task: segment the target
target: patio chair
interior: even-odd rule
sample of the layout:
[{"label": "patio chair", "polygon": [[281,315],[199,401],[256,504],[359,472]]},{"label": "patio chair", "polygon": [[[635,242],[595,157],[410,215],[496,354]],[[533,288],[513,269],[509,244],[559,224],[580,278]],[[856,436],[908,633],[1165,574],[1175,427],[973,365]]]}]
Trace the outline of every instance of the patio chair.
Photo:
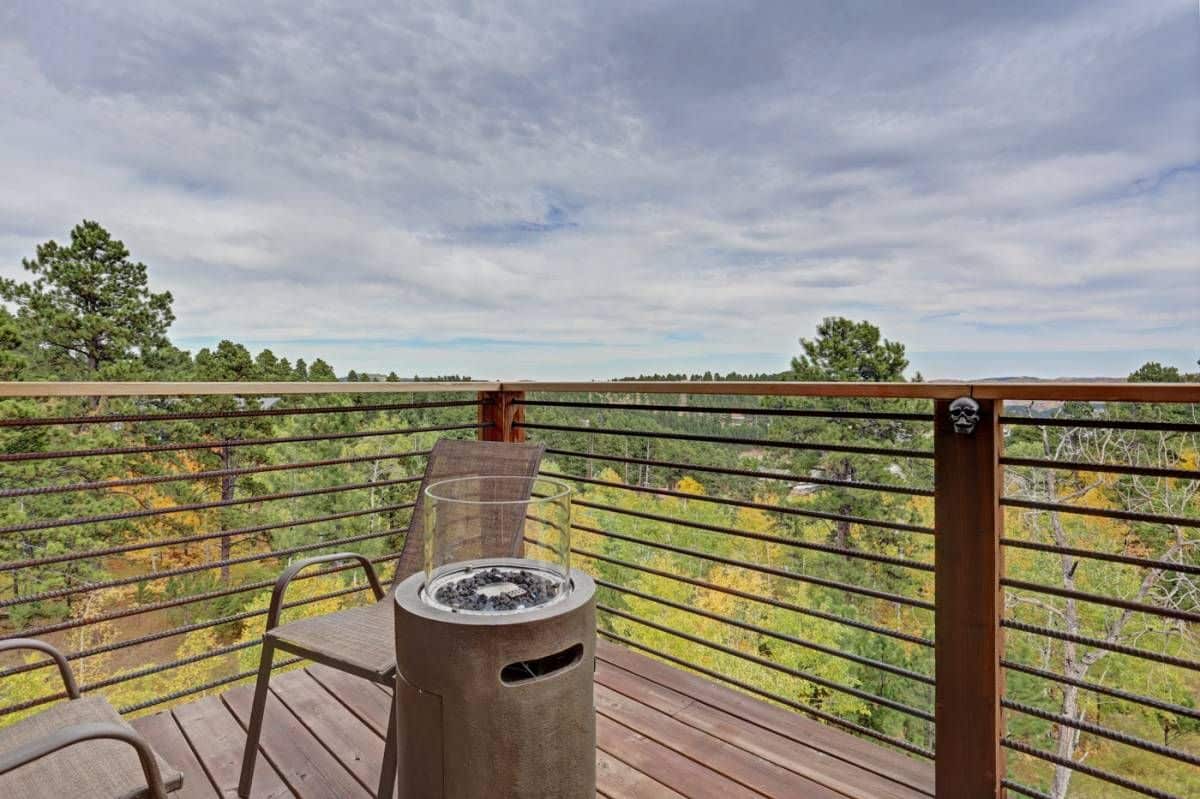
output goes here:
[{"label": "patio chair", "polygon": [[20,797],[24,799],[61,799],[65,797],[87,797],[95,799],[166,799],[168,793],[182,788],[182,774],[159,758],[144,739],[123,720],[106,700],[98,696],[82,697],[66,658],[51,645],[35,639],[11,639],[0,642],[0,652],[25,649],[43,652],[56,661],[69,699],[0,730],[0,797]]},{"label": "patio chair", "polygon": [[[394,610],[389,596],[383,591],[370,559],[356,553],[342,552],[313,557],[292,564],[278,577],[270,603],[238,792],[243,799],[250,795],[274,652],[280,649],[394,689],[396,673]],[[528,477],[530,481],[512,480],[512,496],[496,496],[496,500],[528,500],[545,448],[543,444],[522,444],[440,439],[430,453],[393,578],[393,587],[424,568],[424,512],[425,488],[439,480],[478,475]],[[377,602],[372,604],[278,625],[287,585],[298,573],[310,566],[345,560],[354,560],[363,568]],[[383,799],[391,798],[396,770],[395,705],[391,711],[377,796]],[[494,553],[498,556],[509,554],[508,549]]]}]

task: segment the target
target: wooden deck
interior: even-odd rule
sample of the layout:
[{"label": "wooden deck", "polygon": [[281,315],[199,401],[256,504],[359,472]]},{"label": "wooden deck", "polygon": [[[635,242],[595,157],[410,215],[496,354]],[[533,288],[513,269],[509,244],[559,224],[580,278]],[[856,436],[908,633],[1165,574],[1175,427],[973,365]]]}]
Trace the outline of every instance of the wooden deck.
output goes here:
[{"label": "wooden deck", "polygon": [[[598,643],[596,679],[598,796],[607,797],[681,797],[803,799],[923,799],[932,795],[933,767],[609,643]],[[372,797],[382,756],[389,698],[384,688],[317,665],[273,678],[253,796],[347,799]],[[132,722],[186,778],[178,799],[234,798],[253,688],[244,686]]]}]

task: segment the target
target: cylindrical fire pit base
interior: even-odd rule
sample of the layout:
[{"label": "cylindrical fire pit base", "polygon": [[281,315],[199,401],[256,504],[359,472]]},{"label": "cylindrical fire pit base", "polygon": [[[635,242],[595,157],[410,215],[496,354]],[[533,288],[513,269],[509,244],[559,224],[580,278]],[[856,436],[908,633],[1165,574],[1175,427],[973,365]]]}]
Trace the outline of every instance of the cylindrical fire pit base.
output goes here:
[{"label": "cylindrical fire pit base", "polygon": [[[397,711],[400,796],[439,799],[595,799],[595,717],[593,695],[595,626],[594,583],[585,573],[572,569],[570,594],[560,601],[515,613],[460,613],[433,607],[420,596],[425,574],[415,574],[396,588]],[[489,561],[479,561],[474,568],[487,568]]]}]

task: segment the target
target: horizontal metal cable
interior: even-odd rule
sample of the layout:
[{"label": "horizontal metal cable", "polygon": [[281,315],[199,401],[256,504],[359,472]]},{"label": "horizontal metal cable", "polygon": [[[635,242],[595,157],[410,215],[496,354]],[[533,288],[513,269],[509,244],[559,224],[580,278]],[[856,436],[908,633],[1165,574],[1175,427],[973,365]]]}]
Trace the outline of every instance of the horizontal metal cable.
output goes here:
[{"label": "horizontal metal cable", "polygon": [[305,469],[425,456],[429,454],[431,449],[411,452],[394,452],[321,460],[262,465],[142,477],[125,478],[100,481],[6,489],[0,490],[0,498],[64,493],[176,482],[201,480],[264,473]]},{"label": "horizontal metal cable", "polygon": [[721,556],[664,543],[651,541],[585,525],[572,524],[572,529],[596,534],[644,546],[708,560],[800,582],[811,584],[930,611],[935,610],[934,603],[855,585],[792,572],[774,567]]},{"label": "horizontal metal cable", "polygon": [[80,552],[70,552],[39,558],[0,563],[0,572],[10,571],[43,566],[61,562],[71,562],[147,549],[157,549],[172,546],[184,545],[209,540],[303,526],[412,508],[416,503],[409,502],[343,512],[321,516],[225,530],[220,530],[196,535],[154,540],[148,540],[117,546]]},{"label": "horizontal metal cable", "polygon": [[224,419],[356,413],[384,411],[441,408],[482,405],[481,400],[467,400],[378,404],[362,405],[278,408],[231,411],[197,411],[131,414],[107,414],[52,417],[14,418],[0,420],[0,427],[26,427],[80,424],[105,424],[131,422],[146,422]]},{"label": "horizontal metal cable", "polygon": [[518,400],[512,404],[541,407],[568,407],[572,408],[657,411],[676,413],[734,414],[762,416],[805,417],[900,421],[933,421],[932,413],[888,412],[752,407],[729,407],[685,405],[664,405],[648,403],[622,403],[533,400]]},{"label": "horizontal metal cable", "polygon": [[[542,475],[639,493],[646,493],[711,503],[732,507],[739,507],[816,519],[916,533],[932,535],[935,531],[930,527],[806,509],[774,505],[758,502],[697,494],[671,489],[633,485],[573,476],[567,474],[541,471]],[[911,565],[914,569],[927,567],[932,570],[931,565],[911,561],[900,565]],[[843,550],[836,554],[858,554],[851,550]],[[577,500],[575,504],[590,507],[584,500]],[[671,523],[685,523],[679,519]],[[607,510],[612,506],[600,506]],[[653,518],[654,513],[645,515]]]},{"label": "horizontal metal cable", "polygon": [[[180,626],[134,638],[85,649],[62,653],[69,661],[86,658],[143,645],[172,637],[227,624],[267,614],[269,608],[265,607]],[[370,585],[365,583],[358,586],[352,586],[310,598],[283,604],[282,609],[289,609],[350,594],[368,590]],[[54,659],[47,659],[0,670],[0,680],[16,674],[56,665]]]},{"label": "horizontal metal cable", "polygon": [[907,495],[933,497],[934,489],[921,487],[910,487],[874,482],[842,480],[813,476],[710,466],[642,458],[580,452],[547,447],[547,454],[636,465],[642,465],[677,470],[710,473],[792,483],[808,483],[848,489],[855,489]]},{"label": "horizontal metal cable", "polygon": [[1006,778],[1001,781],[1003,787],[1033,799],[1055,799],[1052,796],[1039,790]]},{"label": "horizontal metal cable", "polygon": [[[123,715],[146,709],[150,707],[172,701],[256,676],[259,669],[253,668],[242,671],[230,676],[216,679],[182,689],[148,700],[133,704],[123,706],[117,710]],[[296,656],[274,662],[271,669],[275,671],[300,662],[304,659]]]},{"label": "horizontal metal cable", "polygon": [[1002,578],[999,583],[1005,587],[1020,590],[1025,590],[1098,604],[1111,607],[1194,623],[1200,623],[1200,613],[1168,608],[1075,590],[1007,578]]},{"label": "horizontal metal cable", "polygon": [[1077,679],[1006,659],[1001,659],[1001,665],[1007,669],[1061,684],[1071,685],[1092,692],[1106,695],[1133,703],[1158,709],[1162,711],[1200,720],[1200,710],[1186,707],[1150,697],[1132,693],[1091,682]]},{"label": "horizontal metal cable", "polygon": [[1067,418],[1055,417],[1051,418],[1003,415],[999,419],[1002,424],[1030,426],[1090,428],[1189,433],[1200,433],[1200,423],[1147,421],[1132,420]]},{"label": "horizontal metal cable", "polygon": [[[827,655],[848,660],[867,667],[887,672],[897,676],[931,686],[935,686],[935,680],[931,677],[883,662],[854,655],[837,649],[784,633],[771,630],[760,626],[707,611],[693,605],[678,602],[607,581],[600,578],[594,578],[595,584],[629,595],[635,596],[705,618],[779,640],[791,644],[820,652]],[[853,689],[847,689],[843,686],[834,689],[853,694]],[[821,684],[819,679],[809,680]]]},{"label": "horizontal metal cable", "polygon": [[572,432],[660,439],[679,440],[701,443],[735,444],[796,450],[875,455],[902,458],[925,459],[933,460],[933,451],[871,447],[824,443],[809,443],[748,438],[616,429],[519,422],[512,425],[517,428],[565,432]]},{"label": "horizontal metal cable", "polygon": [[190,566],[101,582],[97,582],[10,598],[0,601],[0,608],[60,598],[65,596],[137,583],[146,582],[232,565],[287,556],[301,552],[399,534],[407,528],[398,528],[380,533],[372,533],[313,543],[239,557],[201,563]]},{"label": "horizontal metal cable", "polygon": [[[116,675],[91,683],[79,686],[82,694],[154,675],[172,669],[250,648],[261,644],[261,638],[236,643],[163,664],[157,664],[127,673]],[[66,697],[65,693],[59,692],[0,708],[0,716],[37,706]]]},{"label": "horizontal metal cable", "polygon": [[[771,597],[764,596],[663,570],[634,563],[573,546],[570,552],[589,558],[702,588],[773,606],[808,616],[930,648],[934,646],[933,640],[901,632],[832,614]],[[898,668],[881,662],[840,652],[838,656],[866,661],[877,668],[886,669]]]},{"label": "horizontal metal cable", "polygon": [[1120,654],[1200,672],[1200,662],[1107,641],[1102,639],[1059,631],[1052,628],[1038,626],[1010,619],[1001,619],[1001,626],[1005,628],[1084,645]]},{"label": "horizontal metal cable", "polygon": [[[266,580],[150,603],[87,617],[66,620],[32,629],[0,634],[0,641],[13,638],[36,637],[65,630],[78,628],[152,612],[179,607],[257,590],[272,588],[276,581],[274,577]],[[307,571],[296,576],[292,582],[313,579],[348,570],[362,568],[358,563],[354,563]],[[373,565],[400,559],[399,553],[370,558]]]},{"label": "horizontal metal cable", "polygon": [[1008,749],[1032,756],[1052,764],[1065,767],[1086,775],[1155,799],[1184,799],[1184,797],[1142,784],[1086,764],[1050,753],[1007,737],[1001,739],[1001,745]]},{"label": "horizontal metal cable", "polygon": [[169,451],[181,451],[275,445],[276,444],[318,442],[373,437],[487,428],[491,423],[462,424],[416,427],[270,438],[246,439],[229,439],[176,444],[168,443],[152,445],[39,452],[35,451],[0,454],[0,462],[21,462],[39,460],[66,459],[114,455],[142,454]]},{"label": "horizontal metal cable", "polygon": [[386,487],[422,481],[422,475],[403,478],[328,486],[318,488],[197,503],[191,503],[82,517],[22,523],[0,527],[0,534],[40,530],[124,520],[258,503]]},{"label": "horizontal metal cable", "polygon": [[1004,537],[1000,539],[1000,543],[1005,546],[1088,559],[1120,563],[1146,568],[1200,575],[1200,565],[1152,559],[1071,547],[1063,547],[1031,541]]},{"label": "horizontal metal cable", "polygon": [[1000,498],[1000,504],[1005,506],[1114,519],[1118,520],[1200,528],[1200,518],[1195,518],[1086,507],[1068,504],[1028,500],[1006,497]]},{"label": "horizontal metal cable", "polygon": [[711,532],[820,552],[930,572],[934,572],[934,566],[920,561],[876,554],[834,546],[785,538],[768,534],[747,531],[736,528],[693,521],[665,515],[633,510],[584,500],[574,500],[572,504],[576,506]]},{"label": "horizontal metal cable", "polygon": [[929,722],[934,722],[934,713],[832,681],[814,674],[777,663],[769,659],[743,652],[735,648],[660,624],[619,609],[596,602],[596,609],[610,615],[617,616],[685,640],[723,653],[819,686],[826,689],[849,695],[867,702],[894,710],[903,714]]},{"label": "horizontal metal cable", "polygon": [[1075,719],[1065,715],[1049,712],[1028,704],[1002,698],[1000,703],[1004,708],[1059,725],[1067,726],[1148,752],[1192,765],[1200,766],[1200,756],[1166,746],[1132,735],[1083,720]]},{"label": "horizontal metal cable", "polygon": [[606,638],[640,650],[690,670],[739,688],[847,730],[870,737],[916,755],[930,759],[934,758],[933,751],[841,718],[806,704],[759,687],[668,653],[633,639],[598,628],[597,633]]},{"label": "horizontal metal cable", "polygon": [[1034,458],[1003,456],[998,460],[1002,465],[1084,472],[1105,473],[1164,478],[1200,480],[1200,470],[1140,466],[1134,465],[1065,461]]}]

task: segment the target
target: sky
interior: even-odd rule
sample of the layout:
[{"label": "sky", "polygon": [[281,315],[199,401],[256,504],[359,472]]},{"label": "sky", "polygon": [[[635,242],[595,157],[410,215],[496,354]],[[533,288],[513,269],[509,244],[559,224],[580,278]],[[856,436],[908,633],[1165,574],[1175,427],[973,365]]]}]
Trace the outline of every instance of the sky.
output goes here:
[{"label": "sky", "polygon": [[325,357],[336,369],[506,379],[586,379],[671,371],[782,371],[826,315],[870,320],[908,347],[913,368],[928,378],[1122,376],[1149,359],[1189,368],[1200,356],[1200,5],[1194,0],[1050,2],[700,2],[299,2],[7,0],[0,18],[0,276],[17,276],[39,242],[64,239],[82,218],[98,220],[149,267],[152,286],[175,294],[174,341],[192,350],[227,338],[293,358]]}]

